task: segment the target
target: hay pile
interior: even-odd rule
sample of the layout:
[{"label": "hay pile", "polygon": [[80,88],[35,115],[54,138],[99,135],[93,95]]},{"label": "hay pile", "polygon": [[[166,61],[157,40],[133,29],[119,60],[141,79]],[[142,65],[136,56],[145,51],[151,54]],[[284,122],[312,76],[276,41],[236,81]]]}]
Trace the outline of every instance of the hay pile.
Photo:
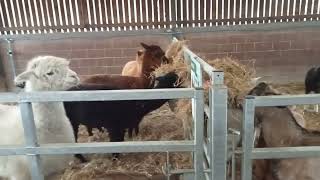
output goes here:
[{"label": "hay pile", "polygon": [[[225,58],[220,58],[212,60],[207,61],[210,65],[217,69],[222,70],[224,73],[224,82],[225,84],[228,88],[228,102],[230,106],[234,107],[238,107],[242,101],[244,97],[248,92],[248,91],[254,87],[254,84],[251,83],[252,78],[255,78],[256,74],[254,67],[254,62],[256,62],[252,60],[247,63],[249,64],[244,64],[237,60],[230,57],[223,57]],[[207,81],[210,77],[204,77]]]},{"label": "hay pile", "polygon": [[[247,64],[242,64],[237,60],[229,57],[224,57],[226,58],[221,58],[207,61],[209,64],[217,69],[224,71],[225,79],[225,83],[228,88],[228,102],[229,106],[234,107],[238,107],[242,103],[242,99],[253,86],[254,84],[251,83],[251,79],[255,78],[254,61],[251,61]],[[169,72],[176,72],[180,77],[184,87],[190,87],[191,83],[190,74],[191,67],[184,59],[181,46],[186,46],[185,42],[179,41],[174,43],[169,46],[173,49],[171,50],[168,49],[170,56],[172,60],[171,64],[166,64],[162,65],[154,71],[154,76],[161,76]],[[184,129],[185,130],[184,134],[187,139],[190,133],[189,133],[192,128],[191,101],[183,99],[175,102],[175,108],[171,108],[176,114],[178,118],[182,120]],[[209,87],[207,82],[211,79],[204,71],[203,78],[204,76],[205,103],[208,104],[209,102]]]},{"label": "hay pile", "polygon": [[[163,173],[162,168],[166,163],[166,153],[130,153],[126,154],[122,154],[118,161],[111,161],[111,155],[87,155],[91,158],[90,162],[81,164],[82,163],[75,162],[65,171],[62,177],[62,180],[89,180],[114,176],[118,174],[128,174],[134,176],[143,176],[150,177],[154,175]],[[169,110],[166,104],[159,109],[146,116],[140,125],[140,131],[138,136],[133,139],[139,141],[160,140],[183,140],[183,135],[182,122]],[[170,153],[170,163],[174,169],[187,169],[192,167],[192,159],[190,153]],[[94,131],[94,137],[89,137],[84,127],[82,127],[80,133],[79,142],[98,141],[109,141],[107,133]]]},{"label": "hay pile", "polygon": [[[230,57],[223,57],[225,58],[220,58],[212,60],[206,62],[217,69],[224,71],[224,82],[228,89],[228,99],[229,105],[234,107],[238,107],[241,102],[243,98],[251,88],[253,88],[254,84],[252,84],[252,78],[255,78],[256,73],[254,67],[254,60],[251,61],[247,64],[243,64],[237,60]],[[172,71],[176,72],[182,80],[185,87],[190,87],[191,82],[190,75],[191,66],[185,62],[182,56],[179,56],[179,58],[174,58],[172,64],[166,64],[162,65],[154,71],[155,76],[160,76]],[[208,104],[208,87],[204,85],[205,91],[205,100]],[[204,78],[204,82],[209,81],[210,77],[204,72],[203,76]]]}]

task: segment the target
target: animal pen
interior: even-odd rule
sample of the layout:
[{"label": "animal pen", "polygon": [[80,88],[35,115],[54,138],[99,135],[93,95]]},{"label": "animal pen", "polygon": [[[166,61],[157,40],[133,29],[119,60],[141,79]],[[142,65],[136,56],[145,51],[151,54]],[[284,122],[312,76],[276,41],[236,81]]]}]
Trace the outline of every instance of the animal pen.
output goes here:
[{"label": "animal pen", "polygon": [[[26,140],[26,146],[4,146],[0,148],[0,155],[4,156],[13,155],[28,155],[33,180],[43,180],[39,155],[48,154],[103,153],[158,152],[193,152],[193,169],[184,169],[171,171],[168,167],[165,171],[168,178],[173,174],[183,174],[184,179],[199,179],[223,180],[227,179],[227,88],[224,84],[224,73],[216,69],[187,48],[184,48],[184,56],[191,64],[192,88],[167,89],[155,90],[125,90],[74,92],[3,93],[0,94],[0,102],[17,102],[20,106]],[[91,36],[107,38],[109,37],[142,35],[146,34],[167,36],[171,39],[180,39],[185,33],[214,32],[233,30],[249,30],[287,28],[309,26],[319,26],[320,0],[314,0],[184,0],[42,0],[1,0],[0,5],[0,39],[7,42],[8,54],[14,77],[15,75],[14,53],[11,48],[16,40],[51,40],[67,38],[78,38]],[[192,99],[192,110],[194,126],[194,139],[187,141],[163,141],[88,143],[39,145],[36,138],[31,103],[36,102],[81,101],[97,101],[157,99],[178,99],[187,98]],[[312,156],[319,156],[320,147],[307,147],[260,149],[253,149],[253,127],[254,107],[299,104],[312,104],[320,103],[320,98],[316,94],[306,96],[247,97],[244,106],[244,120],[242,133],[242,179],[247,180],[251,179],[251,160],[266,158],[286,158]],[[203,89],[203,72],[210,76],[209,105],[204,104]],[[204,112],[208,117],[207,127],[209,136],[204,138]]]}]

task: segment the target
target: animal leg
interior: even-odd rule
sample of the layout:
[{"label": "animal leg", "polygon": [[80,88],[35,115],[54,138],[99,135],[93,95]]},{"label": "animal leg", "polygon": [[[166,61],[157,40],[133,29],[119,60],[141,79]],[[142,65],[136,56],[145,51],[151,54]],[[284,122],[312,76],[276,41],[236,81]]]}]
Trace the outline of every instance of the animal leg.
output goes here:
[{"label": "animal leg", "polygon": [[128,135],[131,140],[133,136],[133,129],[132,128],[128,128]]},{"label": "animal leg", "polygon": [[139,130],[139,126],[136,126],[135,129],[135,135],[138,136]]},{"label": "animal leg", "polygon": [[[124,141],[124,137],[125,133],[124,129],[120,129],[116,128],[118,129],[110,129],[109,132],[110,138],[110,142],[120,142]],[[111,159],[115,160],[119,158],[119,153],[114,153],[112,154],[113,158]]]},{"label": "animal leg", "polygon": [[88,126],[87,125],[87,129],[89,136],[93,136],[92,127]]},{"label": "animal leg", "polygon": [[318,114],[319,108],[317,103],[315,106],[315,112],[317,112]]},{"label": "animal leg", "polygon": [[75,154],[74,156],[79,159],[81,163],[85,163],[89,161],[81,154]]},{"label": "animal leg", "polygon": [[[78,142],[78,131],[79,125],[77,124],[72,126],[74,131],[75,141]],[[80,160],[81,164],[82,163],[88,162],[83,155],[79,154],[76,154],[73,156]]]}]

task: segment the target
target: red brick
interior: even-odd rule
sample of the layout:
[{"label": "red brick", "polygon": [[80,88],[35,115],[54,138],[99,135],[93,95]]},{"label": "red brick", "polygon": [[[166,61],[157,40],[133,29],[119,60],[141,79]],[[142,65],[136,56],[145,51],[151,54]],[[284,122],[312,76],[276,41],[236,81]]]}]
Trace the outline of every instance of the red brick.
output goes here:
[{"label": "red brick", "polygon": [[77,60],[71,60],[70,63],[70,67],[72,68],[76,67],[80,67],[80,62]]},{"label": "red brick", "polygon": [[253,51],[255,50],[254,45],[254,43],[246,43],[242,44],[236,44],[236,52],[244,52]]},{"label": "red brick", "polygon": [[105,55],[105,49],[89,49],[88,52],[88,56],[89,58],[93,58],[104,57]]},{"label": "red brick", "polygon": [[121,57],[122,56],[122,52],[120,48],[113,48],[111,49],[105,49],[105,55],[103,56],[108,57]]},{"label": "red brick", "polygon": [[99,66],[112,66],[113,64],[113,59],[115,58],[111,58],[105,57],[106,58],[98,59],[95,61],[97,62],[96,65]]},{"label": "red brick", "polygon": [[300,48],[300,50],[304,49],[308,49],[312,48],[312,44],[310,40],[299,41],[295,40],[296,41],[291,41],[291,44],[290,49],[299,50]]},{"label": "red brick", "polygon": [[73,39],[72,42],[72,50],[88,49],[95,49],[95,41],[92,39]]},{"label": "red brick", "polygon": [[202,58],[206,60],[207,58],[208,60],[211,59],[222,58],[228,56],[228,54],[226,53],[208,53],[200,56],[202,57]]},{"label": "red brick", "polygon": [[25,69],[27,64],[27,61],[23,61],[17,60],[19,61],[15,61],[15,67],[19,69]]},{"label": "red brick", "polygon": [[230,52],[236,52],[236,44],[222,44],[217,48],[219,48],[219,52],[221,53]]},{"label": "red brick", "polygon": [[[135,44],[133,40],[132,41],[132,37],[128,38],[129,37],[124,37],[120,38],[114,38],[113,41],[113,47],[116,48],[134,48],[140,45],[141,44]],[[143,42],[142,40],[141,42]]]},{"label": "red brick", "polygon": [[80,59],[76,61],[79,61],[79,67],[88,67],[97,66],[96,61],[93,59],[87,58],[89,59]]},{"label": "red brick", "polygon": [[308,50],[303,49],[299,49],[297,50],[293,50],[281,51],[281,56],[285,58],[288,58],[289,59],[298,57],[301,58],[301,61],[305,62],[305,58],[308,57],[309,53],[310,54]]},{"label": "red brick", "polygon": [[124,48],[126,49],[121,49],[122,54],[121,52],[121,54],[123,57],[134,56],[136,55],[138,50],[140,49],[138,48]]},{"label": "red brick", "polygon": [[69,59],[71,58],[71,51],[47,51],[49,52],[40,53],[43,55],[50,55],[64,58]]},{"label": "red brick", "polygon": [[247,58],[250,59],[262,60],[266,60],[277,57],[280,57],[281,53],[280,55],[280,51],[260,51],[258,52],[247,52]]},{"label": "red brick", "polygon": [[72,50],[71,53],[71,57],[72,59],[77,58],[87,58],[88,56],[88,50],[84,49],[85,50]]},{"label": "red brick", "polygon": [[[43,51],[45,50],[44,45],[42,41],[36,42],[31,41],[27,43],[26,43],[23,49],[23,52],[38,51]],[[17,49],[15,49],[15,51],[20,51]]]},{"label": "red brick", "polygon": [[242,34],[239,34],[235,35],[231,34],[232,35],[227,34],[225,37],[225,43],[245,43],[246,41],[246,36]]},{"label": "red brick", "polygon": [[196,52],[207,53],[219,53],[220,51],[220,45],[214,44],[212,44],[208,45],[210,44],[205,45],[203,44],[199,44],[198,47],[195,43],[194,45],[190,47],[191,50],[196,53]]},{"label": "red brick", "polygon": [[290,41],[280,41],[278,42],[273,42],[273,49],[276,50],[286,50],[290,49],[290,43],[291,45]]},{"label": "red brick", "polygon": [[240,60],[247,60],[248,58],[247,57],[247,53],[241,52],[234,52],[232,53],[228,53],[228,57],[229,56],[232,58]]},{"label": "red brick", "polygon": [[73,68],[73,69],[77,74],[82,75],[89,75],[89,68],[87,67],[81,67],[77,68]]},{"label": "red brick", "polygon": [[311,48],[314,49],[320,49],[320,39],[315,39],[317,40],[311,40]]},{"label": "red brick", "polygon": [[107,72],[107,67],[103,66],[99,67],[93,67],[89,69],[89,73],[92,74],[106,74]]},{"label": "red brick", "polygon": [[97,49],[109,48],[113,48],[114,47],[113,44],[114,41],[111,39],[95,39],[95,43],[94,41],[95,46],[93,46]]},{"label": "red brick", "polygon": [[262,42],[260,43],[256,42],[255,44],[254,42],[255,50],[258,51],[266,51],[271,50],[273,49],[272,45],[273,46],[271,42]]},{"label": "red brick", "polygon": [[120,74],[122,70],[122,67],[118,66],[111,66],[107,67],[107,73],[110,74]]},{"label": "red brick", "polygon": [[72,40],[64,39],[66,40],[57,40],[43,41],[41,44],[43,45],[43,49],[47,51],[58,50],[71,50],[72,48]]},{"label": "red brick", "polygon": [[127,62],[135,60],[135,58],[133,57],[124,57],[122,58],[114,58],[112,64],[112,66],[124,66]]}]

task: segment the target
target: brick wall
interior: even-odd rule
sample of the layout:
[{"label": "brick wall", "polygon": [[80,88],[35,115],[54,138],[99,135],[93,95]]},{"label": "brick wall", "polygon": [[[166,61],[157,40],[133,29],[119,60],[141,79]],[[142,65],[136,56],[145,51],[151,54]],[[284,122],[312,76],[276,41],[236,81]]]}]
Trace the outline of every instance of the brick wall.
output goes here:
[{"label": "brick wall", "polygon": [[[256,59],[255,67],[259,76],[266,76],[266,80],[278,82],[299,81],[303,81],[307,69],[312,66],[320,64],[318,58],[320,55],[320,33],[319,29],[304,29],[300,30],[275,31],[271,32],[225,32],[184,34],[189,41],[190,49],[197,53],[205,59],[212,59],[225,56],[231,56],[237,58],[245,63],[249,60]],[[85,77],[91,74],[101,73],[112,74],[119,74],[124,64],[130,60],[134,60],[136,51],[140,48],[139,42],[151,43],[160,45],[164,50],[169,43],[169,38],[165,36],[150,36],[146,35],[137,37],[95,38],[34,41],[27,40],[21,41],[15,41],[13,45],[16,68],[18,73],[22,71],[29,59],[37,55],[52,55],[64,57],[71,60],[71,66],[81,77]],[[11,72],[6,53],[6,44],[2,42],[0,45],[0,57],[4,66],[4,70],[8,84],[12,86]]]},{"label": "brick wall", "polygon": [[[91,74],[120,74],[123,66],[127,62],[135,59],[136,51],[141,48],[140,41],[149,44],[159,44],[164,50],[171,40],[165,36],[142,36],[140,37],[128,37],[106,38],[91,38],[79,39],[47,40],[43,41],[37,40],[26,40],[14,41],[13,46],[14,60],[16,68],[16,72],[19,73],[25,69],[28,60],[35,56],[42,55],[52,55],[67,58],[71,60],[71,68],[74,70],[83,78]],[[12,87],[12,74],[8,58],[6,54],[7,44],[3,41],[0,45],[0,57],[5,68],[5,73],[9,87]]]},{"label": "brick wall", "polygon": [[186,35],[190,41],[190,49],[199,54],[206,59],[212,59],[227,56],[235,57],[245,63],[253,59],[255,60],[255,67],[259,76],[266,76],[265,80],[269,80],[274,82],[285,83],[289,81],[303,81],[307,70],[311,67],[316,65],[320,65],[320,28],[316,29],[290,30],[284,31],[262,32],[230,32],[210,33],[190,34]]}]

